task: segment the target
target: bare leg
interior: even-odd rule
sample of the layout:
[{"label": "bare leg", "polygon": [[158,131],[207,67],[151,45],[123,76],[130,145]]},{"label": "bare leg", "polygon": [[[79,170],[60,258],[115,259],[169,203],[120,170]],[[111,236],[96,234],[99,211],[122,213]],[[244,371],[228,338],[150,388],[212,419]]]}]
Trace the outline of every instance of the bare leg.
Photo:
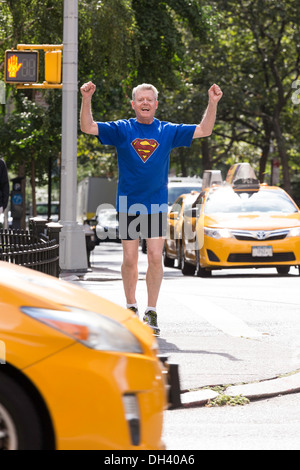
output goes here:
[{"label": "bare leg", "polygon": [[163,277],[162,254],[163,246],[164,242],[164,238],[148,238],[147,241],[148,270],[147,269],[146,279],[148,295],[148,306],[156,307],[158,297]]},{"label": "bare leg", "polygon": [[127,304],[136,304],[136,297],[135,297],[138,278],[138,259],[139,239],[135,240],[122,240],[123,252],[123,262],[121,268],[124,290]]}]

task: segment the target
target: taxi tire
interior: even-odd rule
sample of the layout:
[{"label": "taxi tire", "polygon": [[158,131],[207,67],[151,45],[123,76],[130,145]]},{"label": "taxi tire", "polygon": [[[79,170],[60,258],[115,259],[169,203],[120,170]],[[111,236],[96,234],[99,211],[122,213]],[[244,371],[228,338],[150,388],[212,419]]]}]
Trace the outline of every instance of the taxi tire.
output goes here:
[{"label": "taxi tire", "polygon": [[207,278],[212,276],[212,271],[208,269],[204,268],[200,266],[199,253],[199,249],[196,253],[196,275],[199,277]]},{"label": "taxi tire", "polygon": [[165,247],[164,246],[163,253],[163,262],[165,267],[174,267],[174,262],[175,260],[168,257],[166,251]]},{"label": "taxi tire", "polygon": [[182,253],[181,246],[182,246],[180,242],[179,242],[177,246],[177,267],[180,271],[182,268]]},{"label": "taxi tire", "polygon": [[213,276],[212,275],[212,271],[210,270],[208,270],[199,266],[197,270],[197,276],[200,277],[205,277],[205,278]]},{"label": "taxi tire", "polygon": [[181,245],[181,264],[182,262],[181,270],[183,275],[186,275],[191,276],[195,274],[196,266],[186,262],[183,245]]},{"label": "taxi tire", "polygon": [[277,269],[277,273],[282,276],[288,275],[290,271],[290,266],[279,266],[275,269]]},{"label": "taxi tire", "polygon": [[10,428],[11,436],[11,441],[16,441],[17,448],[12,450],[43,450],[42,435],[43,435],[42,428],[38,414],[30,398],[17,382],[5,374],[0,372],[0,405],[8,420],[14,429]]}]

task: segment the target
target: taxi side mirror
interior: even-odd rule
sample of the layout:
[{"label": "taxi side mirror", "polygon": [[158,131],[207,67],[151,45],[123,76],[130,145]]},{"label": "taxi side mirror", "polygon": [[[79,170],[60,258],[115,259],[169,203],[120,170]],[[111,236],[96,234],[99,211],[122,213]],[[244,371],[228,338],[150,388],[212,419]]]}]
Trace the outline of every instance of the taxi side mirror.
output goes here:
[{"label": "taxi side mirror", "polygon": [[170,212],[168,215],[170,219],[177,219],[179,214],[177,211],[175,212]]}]

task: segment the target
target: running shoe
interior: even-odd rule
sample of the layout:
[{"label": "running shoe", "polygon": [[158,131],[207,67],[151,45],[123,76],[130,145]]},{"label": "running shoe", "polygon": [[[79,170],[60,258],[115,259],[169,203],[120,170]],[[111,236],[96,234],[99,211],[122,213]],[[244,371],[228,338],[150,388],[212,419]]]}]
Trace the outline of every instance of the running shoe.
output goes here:
[{"label": "running shoe", "polygon": [[151,327],[155,336],[159,336],[160,334],[160,330],[157,323],[157,314],[155,311],[151,310],[144,314],[143,321],[146,324]]},{"label": "running shoe", "polygon": [[139,313],[138,308],[137,308],[133,306],[132,307],[128,307],[129,311],[130,309],[139,319]]}]

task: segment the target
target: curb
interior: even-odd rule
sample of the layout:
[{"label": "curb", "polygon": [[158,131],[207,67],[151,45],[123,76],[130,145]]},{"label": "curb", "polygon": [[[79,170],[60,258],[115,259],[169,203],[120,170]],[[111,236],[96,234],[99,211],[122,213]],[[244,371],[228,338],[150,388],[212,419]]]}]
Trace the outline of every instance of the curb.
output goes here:
[{"label": "curb", "polygon": [[291,374],[292,375],[271,379],[256,383],[242,385],[240,386],[232,386],[227,390],[227,394],[231,396],[242,395],[250,399],[255,399],[264,398],[286,394],[300,392],[300,372],[296,372]]},{"label": "curb", "polygon": [[116,273],[112,272],[106,272],[101,273],[96,273],[98,274],[92,273],[79,273],[75,274],[61,273],[60,278],[61,280],[75,282],[73,281],[88,282],[98,282],[105,281],[118,280],[122,280],[121,274],[117,272]]},{"label": "curb", "polygon": [[218,397],[218,393],[208,389],[197,391],[196,391],[181,393],[181,406],[183,407],[196,406],[202,406],[206,405],[209,401],[214,399]]},{"label": "curb", "polygon": [[[118,271],[110,271],[104,272],[99,273],[91,272],[93,273],[60,273],[60,279],[62,280],[74,282],[74,281],[87,282],[98,282],[115,280],[116,281],[122,280],[122,274]],[[144,280],[147,276],[143,274],[139,274],[138,280]]]},{"label": "curb", "polygon": [[[232,386],[225,390],[224,395],[227,395],[231,397],[238,396],[242,396],[249,399],[255,400],[300,392],[300,371],[287,376],[264,380],[264,381],[254,383]],[[181,403],[182,407],[195,406],[205,406],[209,401],[219,397],[218,393],[208,389],[186,392],[181,393]]]}]

